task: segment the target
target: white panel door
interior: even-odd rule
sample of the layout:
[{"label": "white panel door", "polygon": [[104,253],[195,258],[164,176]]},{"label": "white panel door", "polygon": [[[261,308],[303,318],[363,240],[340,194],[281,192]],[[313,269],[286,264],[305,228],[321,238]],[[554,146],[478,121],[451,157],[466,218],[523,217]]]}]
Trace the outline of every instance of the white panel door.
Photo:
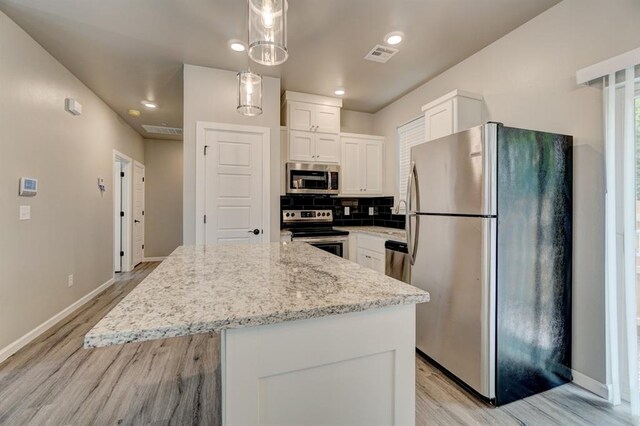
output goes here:
[{"label": "white panel door", "polygon": [[311,162],[315,161],[315,134],[310,132],[296,131],[290,131],[289,140],[289,160],[294,161]]},{"label": "white panel door", "polygon": [[319,133],[315,135],[315,161],[325,163],[340,163],[340,145],[339,136],[334,134],[323,134]]},{"label": "white panel door", "polygon": [[364,165],[363,169],[364,188],[367,195],[382,194],[382,143],[375,141],[368,141],[363,144]]},{"label": "white panel door", "polygon": [[263,225],[263,144],[262,134],[206,129],[205,138],[207,148],[205,158],[205,244],[210,245],[248,243],[262,243]]},{"label": "white panel door", "polygon": [[454,111],[453,100],[449,100],[439,105],[434,107],[426,111],[425,112],[425,135],[427,141],[439,138],[454,133]]},{"label": "white panel door", "polygon": [[363,188],[361,174],[361,166],[360,162],[361,158],[360,149],[360,143],[356,140],[354,140],[343,138],[342,143],[342,150],[341,185],[341,193],[344,194],[359,195],[363,194]]},{"label": "white panel door", "polygon": [[144,257],[145,225],[144,215],[145,203],[145,165],[134,161],[133,176],[133,234],[132,265],[134,266],[140,263]]},{"label": "white panel door", "polygon": [[340,130],[340,108],[331,106],[319,105],[315,105],[315,117],[312,124],[316,126],[315,131],[320,132],[339,134]]},{"label": "white panel door", "polygon": [[292,102],[290,102],[288,106],[289,110],[289,114],[288,127],[292,130],[296,130],[311,131],[314,124],[315,105],[311,104]]}]

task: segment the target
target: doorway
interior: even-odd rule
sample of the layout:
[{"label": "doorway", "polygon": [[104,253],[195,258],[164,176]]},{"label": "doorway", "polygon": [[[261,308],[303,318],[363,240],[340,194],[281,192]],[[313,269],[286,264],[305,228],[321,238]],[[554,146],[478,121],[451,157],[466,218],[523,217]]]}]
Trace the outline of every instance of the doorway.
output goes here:
[{"label": "doorway", "polygon": [[269,242],[270,235],[270,128],[203,122],[198,122],[196,138],[197,159],[196,168],[196,244],[213,245]]},{"label": "doorway", "polygon": [[131,207],[132,203],[131,182],[133,163],[131,158],[119,152],[114,150],[113,155],[113,202],[114,208],[113,215],[114,223],[113,268],[114,272],[126,272],[132,270],[131,235]]}]

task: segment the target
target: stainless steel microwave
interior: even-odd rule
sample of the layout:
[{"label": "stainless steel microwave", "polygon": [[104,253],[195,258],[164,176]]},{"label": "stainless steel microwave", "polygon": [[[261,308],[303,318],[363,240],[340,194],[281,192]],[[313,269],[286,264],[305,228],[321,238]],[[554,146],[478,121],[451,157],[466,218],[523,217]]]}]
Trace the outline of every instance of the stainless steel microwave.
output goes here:
[{"label": "stainless steel microwave", "polygon": [[287,186],[286,191],[289,194],[339,194],[340,186],[340,167],[336,165],[301,163],[286,163],[286,182]]}]

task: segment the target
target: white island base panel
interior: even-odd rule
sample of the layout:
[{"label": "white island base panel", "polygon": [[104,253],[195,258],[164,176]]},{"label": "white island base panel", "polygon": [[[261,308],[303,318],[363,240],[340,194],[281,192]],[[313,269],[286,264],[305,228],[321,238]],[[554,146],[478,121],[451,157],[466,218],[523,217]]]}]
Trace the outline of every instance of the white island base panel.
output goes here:
[{"label": "white island base panel", "polygon": [[222,344],[222,413],[224,426],[291,425],[367,425],[415,425],[415,305],[411,304],[317,318],[253,327],[223,330],[221,334]]}]

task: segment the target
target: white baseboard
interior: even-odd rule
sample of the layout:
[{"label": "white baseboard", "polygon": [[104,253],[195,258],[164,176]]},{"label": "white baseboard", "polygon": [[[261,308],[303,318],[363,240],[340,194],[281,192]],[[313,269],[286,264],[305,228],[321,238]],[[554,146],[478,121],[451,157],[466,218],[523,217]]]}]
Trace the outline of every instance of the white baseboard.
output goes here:
[{"label": "white baseboard", "polygon": [[0,363],[1,363],[22,348],[34,340],[50,328],[87,302],[114,283],[114,278],[112,278],[78,300],[60,312],[36,327],[24,335],[0,350]]},{"label": "white baseboard", "polygon": [[573,382],[577,385],[607,400],[609,399],[610,391],[610,386],[602,383],[575,370],[572,370]]},{"label": "white baseboard", "polygon": [[142,262],[161,262],[166,259],[166,256],[162,257],[147,257],[143,258]]}]

